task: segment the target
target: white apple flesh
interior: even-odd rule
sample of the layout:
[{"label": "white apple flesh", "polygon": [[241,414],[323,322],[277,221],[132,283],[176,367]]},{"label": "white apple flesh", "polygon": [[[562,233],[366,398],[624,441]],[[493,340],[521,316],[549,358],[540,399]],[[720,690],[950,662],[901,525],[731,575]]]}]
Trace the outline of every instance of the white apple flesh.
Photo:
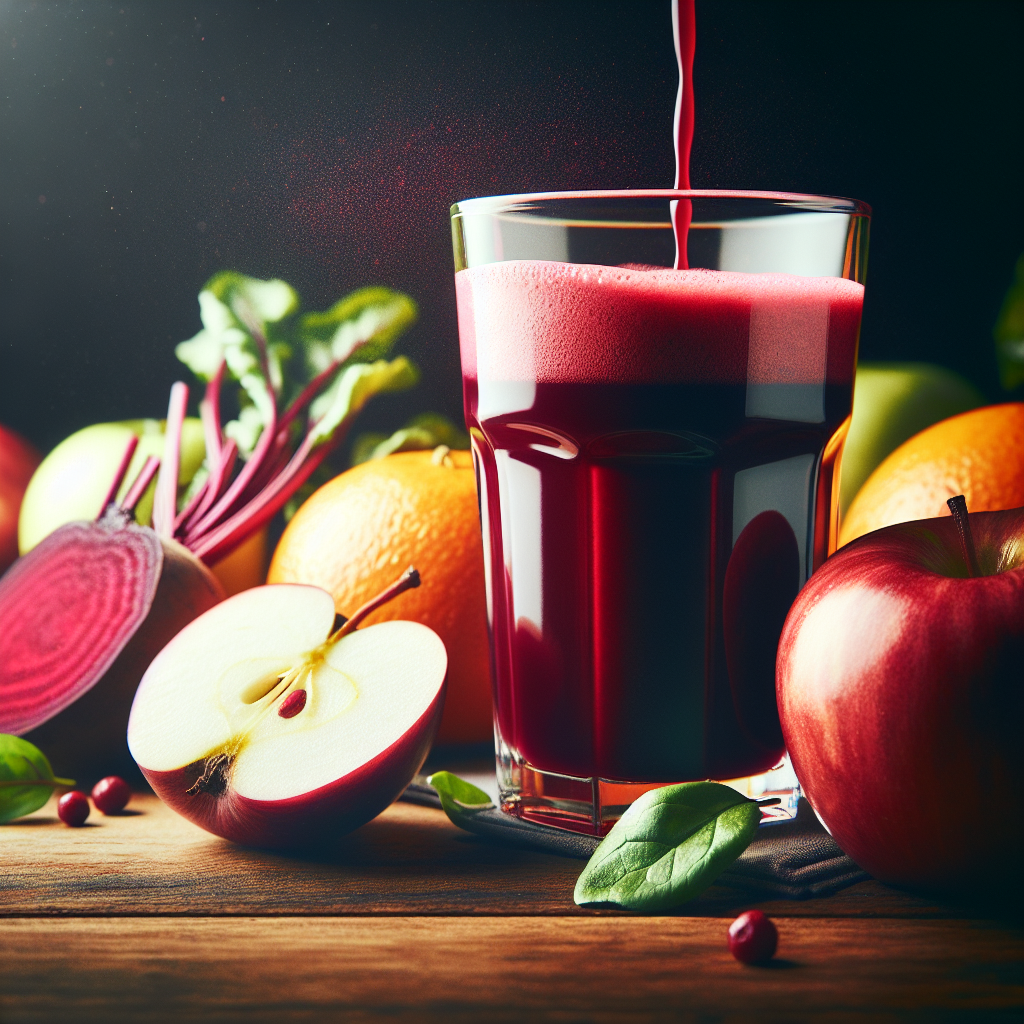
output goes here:
[{"label": "white apple flesh", "polygon": [[336,637],[333,598],[317,587],[284,584],[255,588],[228,599],[189,624],[156,657],[143,678],[135,698],[128,727],[128,745],[136,762],[160,798],[182,815],[216,835],[251,847],[284,848],[315,845],[352,830],[374,817],[399,795],[425,761],[442,714],[447,657],[443,644],[433,631],[417,623],[393,620]]}]

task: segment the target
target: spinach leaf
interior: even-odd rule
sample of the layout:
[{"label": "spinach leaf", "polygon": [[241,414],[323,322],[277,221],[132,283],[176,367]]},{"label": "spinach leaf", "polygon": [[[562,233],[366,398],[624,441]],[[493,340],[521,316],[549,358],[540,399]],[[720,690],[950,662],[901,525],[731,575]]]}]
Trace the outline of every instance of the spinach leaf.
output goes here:
[{"label": "spinach leaf", "polygon": [[427,781],[438,793],[444,810],[453,823],[462,827],[462,823],[479,811],[493,808],[494,804],[487,793],[446,770],[429,775]]},{"label": "spinach leaf", "polygon": [[575,886],[574,899],[580,905],[611,903],[630,910],[659,911],[674,907],[700,894],[751,843],[762,816],[758,805],[725,785],[708,782],[696,782],[664,787],[644,794],[628,808],[592,856]]},{"label": "spinach leaf", "polygon": [[0,824],[33,812],[45,804],[55,786],[74,786],[74,780],[56,778],[46,757],[31,743],[19,737],[0,733]]}]

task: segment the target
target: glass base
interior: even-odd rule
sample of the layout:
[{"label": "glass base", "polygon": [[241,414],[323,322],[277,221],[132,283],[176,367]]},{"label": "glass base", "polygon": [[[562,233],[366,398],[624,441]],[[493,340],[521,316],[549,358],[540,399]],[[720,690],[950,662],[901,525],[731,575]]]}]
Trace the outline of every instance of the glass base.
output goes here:
[{"label": "glass base", "polygon": [[[664,786],[668,783],[630,783],[594,778],[577,777],[542,771],[526,763],[498,738],[496,746],[496,767],[502,812],[533,822],[575,832],[604,837],[632,802],[644,793]],[[767,772],[741,779],[718,780],[752,799],[774,802],[762,806],[762,826],[796,817],[800,787],[786,755],[780,764]]]}]

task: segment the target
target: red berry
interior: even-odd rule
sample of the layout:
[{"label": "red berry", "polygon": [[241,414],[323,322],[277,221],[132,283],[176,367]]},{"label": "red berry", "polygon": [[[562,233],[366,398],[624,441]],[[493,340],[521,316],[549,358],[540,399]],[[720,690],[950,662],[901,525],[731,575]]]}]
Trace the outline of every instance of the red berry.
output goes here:
[{"label": "red berry", "polygon": [[108,815],[116,813],[124,809],[131,797],[131,791],[129,786],[121,777],[111,776],[103,779],[94,786],[91,794],[94,805],[104,814]]},{"label": "red berry", "polygon": [[777,949],[778,935],[775,924],[759,910],[751,910],[742,914],[730,925],[728,933],[729,948],[736,959],[747,964],[763,963],[771,959]]},{"label": "red berry", "polygon": [[65,824],[72,827],[79,827],[84,824],[90,813],[90,806],[87,798],[81,791],[70,791],[62,796],[58,802],[58,815]]}]

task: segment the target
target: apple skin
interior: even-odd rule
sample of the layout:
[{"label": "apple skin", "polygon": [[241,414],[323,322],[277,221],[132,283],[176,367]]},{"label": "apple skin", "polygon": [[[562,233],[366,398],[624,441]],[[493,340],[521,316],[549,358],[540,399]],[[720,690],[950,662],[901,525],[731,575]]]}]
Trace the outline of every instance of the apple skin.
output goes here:
[{"label": "apple skin", "polygon": [[1021,728],[1024,716],[1024,509],[969,515],[983,576],[968,578],[953,517],[898,524],[861,537],[828,559],[800,593],[786,620],[778,649],[777,695],[784,736],[797,775],[815,811],[847,855],[881,881],[928,889],[978,892],[989,881],[998,884],[1016,873],[1024,828],[1018,797],[1024,762]]},{"label": "apple skin", "polygon": [[[130,438],[134,435],[139,437],[139,443],[119,494],[122,498],[149,455],[162,457],[164,441],[164,420],[137,419],[89,426],[71,435],[53,449],[31,477],[17,522],[18,547],[23,555],[58,527],[70,521],[95,519]],[[227,596],[264,584],[268,565],[267,532],[265,527],[211,568]],[[188,485],[205,458],[205,441],[201,420],[187,417],[183,423],[179,486]],[[142,525],[150,525],[155,482],[140,501],[135,511],[136,521]],[[0,572],[5,567],[0,560]]]},{"label": "apple skin", "polygon": [[144,776],[161,800],[182,816],[213,833],[241,845],[264,849],[299,849],[326,844],[368,822],[396,800],[425,762],[442,716],[446,683],[417,722],[389,747],[369,761],[330,784],[292,798],[265,802],[245,797],[229,789],[219,795],[186,793],[203,771],[202,761],[171,771],[153,771],[140,766]]},{"label": "apple skin", "polygon": [[[123,496],[148,456],[162,456],[164,443],[163,421],[141,419],[87,426],[66,438],[48,454],[33,477],[26,492],[19,521],[19,549],[24,554],[55,529],[67,522],[95,519],[101,512],[101,505],[131,437],[138,436],[139,442],[119,495]],[[183,424],[179,486],[190,482],[205,457],[205,444],[201,420],[188,417]],[[141,499],[136,509],[136,522],[149,526],[155,483]]]},{"label": "apple skin", "polygon": [[18,519],[24,493],[42,457],[31,444],[15,432],[0,425],[0,573],[4,572],[18,557]]},{"label": "apple skin", "polygon": [[941,366],[917,362],[862,362],[857,367],[851,425],[844,445],[841,468],[840,505],[843,514],[870,474],[890,453],[915,434],[941,420],[984,404],[984,398],[975,387],[958,374]]}]

